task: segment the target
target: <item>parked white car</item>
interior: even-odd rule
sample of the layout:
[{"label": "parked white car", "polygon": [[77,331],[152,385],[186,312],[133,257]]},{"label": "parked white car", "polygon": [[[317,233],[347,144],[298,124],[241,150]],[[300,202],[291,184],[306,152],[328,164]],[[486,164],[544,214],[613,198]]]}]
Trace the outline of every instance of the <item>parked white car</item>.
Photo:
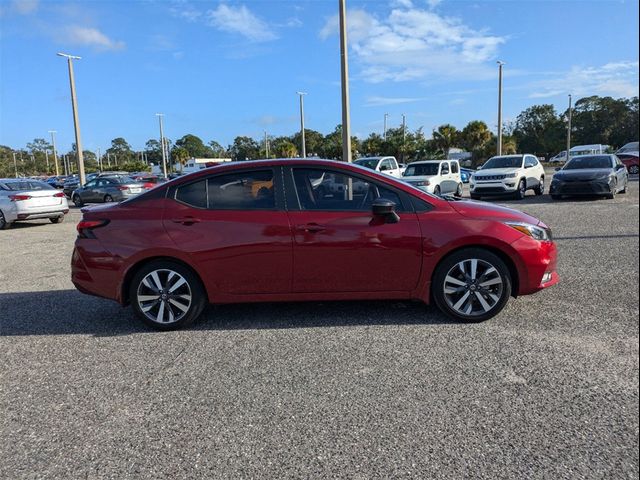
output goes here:
[{"label": "parked white car", "polygon": [[364,157],[354,161],[355,164],[392,176],[397,178],[401,178],[403,172],[394,156],[383,156],[381,157]]},{"label": "parked white car", "polygon": [[[575,146],[570,149],[570,158],[575,158],[573,157],[584,155],[605,154],[611,151],[611,147],[607,145],[597,144],[592,144],[590,145],[581,145]],[[565,163],[567,160],[566,155],[566,151],[562,151],[553,157],[549,159],[549,163]]]},{"label": "parked white car", "polygon": [[470,179],[470,194],[472,199],[479,199],[483,196],[514,195],[519,199],[524,199],[527,190],[533,190],[536,195],[543,195],[545,187],[545,170],[535,155],[527,154],[496,156],[489,159]]},{"label": "parked white car", "polygon": [[63,222],[65,214],[69,211],[68,201],[64,193],[44,182],[28,179],[0,179],[0,229],[9,228],[14,222],[19,221],[48,218],[53,223]]},{"label": "parked white car", "polygon": [[458,160],[429,160],[410,163],[407,167],[404,173],[403,180],[408,183],[429,193],[439,195],[452,194],[456,196],[462,196],[463,190],[463,184],[460,171],[460,166]]}]

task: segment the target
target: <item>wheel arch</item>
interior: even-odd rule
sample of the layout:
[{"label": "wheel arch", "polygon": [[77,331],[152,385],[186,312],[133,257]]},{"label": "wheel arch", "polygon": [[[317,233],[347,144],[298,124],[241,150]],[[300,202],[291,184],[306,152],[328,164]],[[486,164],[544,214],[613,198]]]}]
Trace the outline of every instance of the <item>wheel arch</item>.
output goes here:
[{"label": "wheel arch", "polygon": [[433,269],[429,280],[431,286],[429,294],[429,300],[433,301],[433,281],[437,271],[442,263],[451,256],[461,251],[469,249],[481,249],[489,252],[497,256],[504,262],[508,269],[511,277],[511,297],[517,298],[520,286],[520,282],[519,271],[513,259],[504,251],[497,247],[484,244],[479,243],[475,244],[470,244],[457,247],[449,251],[439,259]]},{"label": "wheel arch", "polygon": [[155,261],[168,261],[178,264],[191,271],[198,280],[207,298],[207,302],[209,302],[208,293],[206,286],[199,272],[186,262],[178,258],[166,255],[160,255],[143,258],[131,265],[125,274],[119,289],[120,297],[120,303],[127,306],[130,302],[129,291],[132,279],[138,271],[146,265]]}]

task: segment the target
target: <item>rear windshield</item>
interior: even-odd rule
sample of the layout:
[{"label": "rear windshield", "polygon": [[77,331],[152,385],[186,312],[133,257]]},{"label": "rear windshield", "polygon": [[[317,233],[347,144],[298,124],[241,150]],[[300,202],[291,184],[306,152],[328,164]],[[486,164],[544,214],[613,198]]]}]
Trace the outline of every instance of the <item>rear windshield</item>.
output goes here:
[{"label": "rear windshield", "polygon": [[583,156],[581,157],[577,157],[571,160],[564,166],[564,170],[592,169],[599,169],[612,168],[612,162],[611,157],[607,156]]},{"label": "rear windshield", "polygon": [[105,178],[109,180],[109,181],[120,184],[124,184],[139,183],[139,182],[127,176],[110,176]]},{"label": "rear windshield", "polygon": [[0,183],[0,187],[4,190],[15,191],[23,191],[52,190],[56,189],[46,183],[37,181],[12,181],[10,182],[6,182]]},{"label": "rear windshield", "polygon": [[439,166],[441,164],[435,163],[431,164],[410,165],[406,168],[404,176],[433,176],[438,174]]},{"label": "rear windshield", "polygon": [[494,157],[490,159],[483,165],[482,170],[502,168],[521,168],[522,166],[523,158],[520,156],[505,156],[501,157]]}]

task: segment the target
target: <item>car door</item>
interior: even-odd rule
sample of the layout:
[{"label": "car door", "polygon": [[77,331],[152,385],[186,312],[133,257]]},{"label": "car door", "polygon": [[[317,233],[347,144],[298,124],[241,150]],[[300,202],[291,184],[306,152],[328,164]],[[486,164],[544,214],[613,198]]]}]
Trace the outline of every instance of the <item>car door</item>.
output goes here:
[{"label": "car door", "polygon": [[452,190],[451,186],[450,173],[450,165],[448,161],[443,161],[440,165],[440,172],[438,180],[440,187],[441,193],[444,194],[450,193]]},{"label": "car door", "polygon": [[83,202],[95,202],[96,196],[95,191],[94,191],[97,186],[97,180],[93,180],[88,182],[83,186],[79,188],[78,192]]},{"label": "car door", "polygon": [[526,178],[527,188],[533,188],[538,186],[540,177],[538,169],[534,168],[537,166],[538,162],[536,158],[530,155],[526,155],[524,161],[524,165]]},{"label": "car door", "polygon": [[614,155],[613,158],[613,163],[617,176],[617,183],[620,189],[625,188],[622,186],[626,185],[628,173],[627,169],[618,157]]},{"label": "car door", "polygon": [[457,192],[458,186],[462,182],[460,165],[458,161],[450,161],[451,169],[450,177],[451,183],[451,188],[453,193]]},{"label": "car door", "polygon": [[194,181],[171,188],[168,194],[170,200],[164,214],[164,226],[177,247],[188,254],[203,272],[209,290],[231,295],[260,294],[285,294],[291,292],[292,272],[292,234],[282,195],[280,167],[236,171],[201,177]]},{"label": "car door", "polygon": [[[395,190],[361,175],[351,174],[345,175],[344,171],[321,168],[286,168],[288,213],[294,236],[293,255],[293,291],[298,293],[391,292],[408,292],[416,287],[421,269],[421,257],[422,241],[420,226],[406,194]],[[386,223],[372,216],[371,203],[380,196],[396,202],[399,219],[398,223]],[[343,186],[340,192],[321,198],[311,180],[322,173],[332,174],[335,182]]]}]

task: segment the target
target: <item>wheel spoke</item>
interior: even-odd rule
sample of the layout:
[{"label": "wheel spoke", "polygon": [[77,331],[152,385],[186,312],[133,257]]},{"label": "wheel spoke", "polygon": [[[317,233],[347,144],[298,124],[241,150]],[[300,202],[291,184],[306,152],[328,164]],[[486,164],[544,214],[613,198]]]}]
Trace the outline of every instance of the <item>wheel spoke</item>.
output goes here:
[{"label": "wheel spoke", "polygon": [[471,275],[471,280],[475,280],[476,278],[477,271],[478,261],[477,259],[472,259],[471,262],[471,270],[470,277]]},{"label": "wheel spoke", "polygon": [[459,299],[457,303],[453,306],[454,310],[460,310],[462,306],[469,297],[470,296],[470,292],[468,291],[466,291],[464,295]]},{"label": "wheel spoke", "polygon": [[143,284],[148,288],[154,292],[158,293],[158,289],[154,286],[153,286],[149,280],[149,277],[145,277],[143,280]]},{"label": "wheel spoke", "polygon": [[445,278],[445,279],[447,283],[451,283],[455,285],[462,286],[466,286],[466,283],[449,275]]},{"label": "wheel spoke", "polygon": [[485,312],[489,311],[491,308],[491,307],[480,293],[476,291],[475,294],[476,297],[479,301],[483,308]]},{"label": "wheel spoke", "polygon": [[189,306],[188,304],[186,305],[182,304],[178,302],[173,298],[169,298],[169,303],[175,306],[181,310],[182,312],[186,312],[188,310]]},{"label": "wheel spoke", "polygon": [[138,300],[141,302],[157,301],[160,298],[159,295],[138,295]]},{"label": "wheel spoke", "polygon": [[160,322],[164,323],[164,319],[165,303],[166,302],[162,301],[160,302],[160,306],[158,311],[157,320]]},{"label": "wheel spoke", "polygon": [[171,286],[168,291],[170,293],[174,292],[177,289],[181,286],[186,283],[186,281],[183,277],[179,277],[181,278]]},{"label": "wheel spoke", "polygon": [[163,289],[163,287],[158,275],[157,271],[155,271],[150,274],[150,275],[153,281],[157,291],[159,291]]},{"label": "wheel spoke", "polygon": [[482,287],[486,287],[494,285],[501,284],[502,283],[502,279],[499,277],[495,277],[495,278],[485,281],[479,284]]}]

